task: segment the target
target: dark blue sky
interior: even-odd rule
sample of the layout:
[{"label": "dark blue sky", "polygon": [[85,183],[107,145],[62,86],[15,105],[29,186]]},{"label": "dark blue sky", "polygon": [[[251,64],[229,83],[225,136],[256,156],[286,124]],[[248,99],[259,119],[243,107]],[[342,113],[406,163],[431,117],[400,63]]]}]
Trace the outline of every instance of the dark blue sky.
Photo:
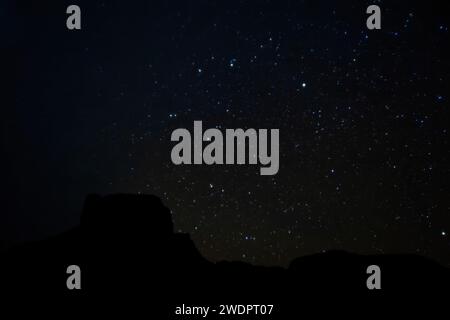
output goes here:
[{"label": "dark blue sky", "polygon": [[[450,265],[449,134],[449,24],[445,1],[374,1],[382,8],[382,31],[367,31],[365,9],[372,1],[175,1],[165,4],[154,1],[123,2],[115,1],[81,1],[82,31],[68,31],[65,26],[67,1],[42,3],[27,1],[6,2],[2,11],[2,64],[8,79],[2,105],[3,201],[5,210],[0,215],[0,240],[6,244],[55,234],[77,224],[86,193],[142,192],[158,195],[173,212],[176,230],[191,233],[200,250],[209,258],[241,260],[265,264],[285,264],[293,257],[329,249],[341,249],[364,253],[419,253]],[[170,162],[171,132],[180,126],[192,130],[193,120],[202,120],[205,128],[280,128],[280,172],[275,176],[261,176],[254,166],[175,166]]]}]

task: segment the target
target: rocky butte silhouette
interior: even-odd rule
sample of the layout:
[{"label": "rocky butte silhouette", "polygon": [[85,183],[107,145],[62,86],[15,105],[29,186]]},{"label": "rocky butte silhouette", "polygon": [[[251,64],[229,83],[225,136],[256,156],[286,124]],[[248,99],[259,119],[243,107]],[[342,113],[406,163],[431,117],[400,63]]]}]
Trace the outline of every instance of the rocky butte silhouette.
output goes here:
[{"label": "rocky butte silhouette", "polygon": [[[69,231],[42,241],[24,244],[9,249],[1,254],[0,292],[11,301],[40,301],[52,307],[67,305],[76,305],[77,310],[96,309],[106,315],[124,311],[131,313],[152,315],[157,319],[195,319],[203,316],[175,316],[175,307],[180,306],[209,306],[217,311],[209,313],[207,319],[229,319],[219,314],[221,304],[274,304],[272,315],[234,316],[243,319],[280,319],[304,314],[308,309],[314,311],[315,315],[330,314],[361,315],[354,306],[366,308],[372,313],[388,307],[403,313],[407,310],[414,312],[416,307],[430,301],[436,302],[449,297],[450,279],[450,270],[426,258],[414,255],[360,255],[339,251],[332,251],[298,258],[292,261],[288,268],[256,266],[241,262],[209,262],[199,252],[188,234],[174,233],[170,212],[156,196],[119,194],[106,196],[90,195],[86,199],[79,226]],[[378,265],[381,269],[381,290],[369,290],[365,283],[369,276],[366,272],[368,265]],[[69,290],[66,285],[68,265],[78,265],[81,270],[81,290]]]}]

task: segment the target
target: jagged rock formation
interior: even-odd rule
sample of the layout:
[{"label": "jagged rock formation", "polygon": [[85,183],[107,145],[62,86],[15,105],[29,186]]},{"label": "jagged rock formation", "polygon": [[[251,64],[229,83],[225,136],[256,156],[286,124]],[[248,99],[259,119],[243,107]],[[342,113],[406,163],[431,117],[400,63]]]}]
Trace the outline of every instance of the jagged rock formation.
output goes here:
[{"label": "jagged rock formation", "polygon": [[[364,256],[338,251],[333,251],[295,259],[287,269],[254,266],[240,262],[226,262],[212,263],[203,258],[188,235],[174,233],[170,212],[157,197],[146,195],[119,195],[104,196],[92,195],[87,197],[81,219],[80,226],[60,235],[43,241],[21,245],[1,254],[1,292],[17,298],[31,297],[35,299],[46,297],[62,299],[69,303],[76,298],[79,306],[91,305],[93,301],[111,311],[122,309],[145,310],[162,315],[161,319],[174,316],[174,307],[183,304],[203,305],[208,304],[275,304],[275,309],[271,319],[299,313],[301,309],[310,308],[318,302],[335,303],[354,303],[372,305],[393,304],[400,308],[399,297],[410,303],[432,297],[445,297],[450,287],[450,274],[449,270],[425,258],[412,255],[384,255]],[[382,290],[368,290],[366,284],[366,267],[373,264],[379,265],[382,271]],[[66,286],[67,266],[74,264],[79,265],[82,271],[82,290],[68,290]]]}]

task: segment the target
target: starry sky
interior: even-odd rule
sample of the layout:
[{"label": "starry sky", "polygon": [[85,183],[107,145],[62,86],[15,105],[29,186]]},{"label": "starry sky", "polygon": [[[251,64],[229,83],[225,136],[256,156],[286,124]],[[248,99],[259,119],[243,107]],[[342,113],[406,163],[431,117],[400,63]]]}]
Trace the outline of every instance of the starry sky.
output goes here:
[{"label": "starry sky", "polygon": [[[84,198],[89,193],[145,193],[159,195],[172,212],[176,231],[190,233],[200,251],[210,260],[237,260],[266,265],[287,265],[292,258],[331,249],[341,249],[359,253],[418,253],[450,266],[450,78],[449,19],[446,1],[326,1],[322,0],[270,1],[135,1],[49,1],[44,3],[24,0],[2,2],[2,71],[9,79],[1,105],[2,195],[3,211],[0,215],[0,242],[2,246],[55,234],[77,225]],[[280,130],[280,170],[275,176],[259,176],[259,165],[174,166],[170,159],[172,131],[178,128],[193,130],[193,120],[203,120],[203,128],[276,128]],[[82,8],[82,31],[66,30],[66,6],[76,3]],[[382,29],[371,31],[366,28],[366,7],[372,3],[382,7]]]}]

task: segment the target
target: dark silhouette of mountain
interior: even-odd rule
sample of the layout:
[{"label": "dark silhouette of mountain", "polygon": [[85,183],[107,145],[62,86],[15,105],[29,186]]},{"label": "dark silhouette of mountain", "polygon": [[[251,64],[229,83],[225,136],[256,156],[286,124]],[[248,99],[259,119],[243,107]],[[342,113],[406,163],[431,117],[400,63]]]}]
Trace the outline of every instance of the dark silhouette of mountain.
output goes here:
[{"label": "dark silhouette of mountain", "polygon": [[[76,303],[77,308],[96,308],[110,314],[125,310],[130,313],[155,315],[155,319],[192,319],[174,314],[177,306],[209,306],[217,312],[210,312],[207,318],[228,318],[218,314],[221,310],[220,304],[274,304],[272,314],[263,316],[239,316],[246,319],[284,319],[288,316],[299,315],[308,309],[313,309],[316,315],[332,313],[337,314],[356,315],[353,306],[364,306],[372,310],[389,305],[403,312],[431,300],[438,301],[449,297],[450,271],[434,262],[416,255],[358,255],[340,251],[332,251],[295,259],[287,269],[279,267],[260,267],[241,262],[208,262],[199,252],[188,234],[174,233],[170,212],[157,197],[146,195],[131,195],[119,194],[106,196],[91,195],[87,197],[81,218],[80,226],[62,234],[42,241],[20,245],[1,254],[0,291],[12,300],[59,301],[52,306]],[[69,290],[65,283],[69,276],[66,272],[68,265],[78,265],[81,270],[81,290]],[[369,265],[378,265],[381,270],[381,290],[369,290],[365,282],[369,276],[366,272]],[[335,309],[338,304],[345,309]]]}]

